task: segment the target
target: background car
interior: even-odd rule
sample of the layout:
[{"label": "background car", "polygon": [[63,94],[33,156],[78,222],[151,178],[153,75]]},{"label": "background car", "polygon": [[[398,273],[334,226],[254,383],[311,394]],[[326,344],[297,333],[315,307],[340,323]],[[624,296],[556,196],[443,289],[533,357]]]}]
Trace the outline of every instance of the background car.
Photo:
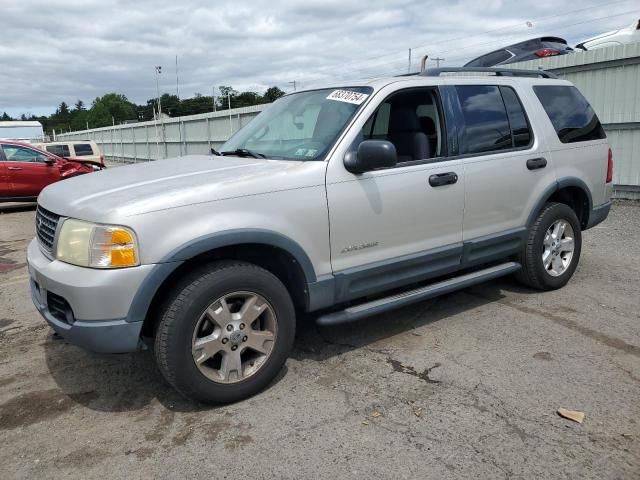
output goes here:
[{"label": "background car", "polygon": [[571,53],[574,51],[563,38],[555,37],[539,37],[508,46],[475,58],[463,66],[468,67],[489,67],[506,64]]},{"label": "background car", "polygon": [[623,45],[631,43],[640,42],[640,19],[634,21],[632,24],[625,28],[604,33],[586,40],[576,45],[576,49],[588,50]]},{"label": "background car", "polygon": [[42,189],[48,185],[63,179],[87,173],[94,172],[93,167],[78,162],[66,160],[56,155],[39,149],[31,145],[17,142],[0,141],[0,202],[7,201],[35,201]]},{"label": "background car", "polygon": [[60,141],[44,143],[35,145],[39,148],[62,158],[79,162],[87,163],[104,168],[104,156],[95,141],[90,140],[80,140],[76,141]]}]

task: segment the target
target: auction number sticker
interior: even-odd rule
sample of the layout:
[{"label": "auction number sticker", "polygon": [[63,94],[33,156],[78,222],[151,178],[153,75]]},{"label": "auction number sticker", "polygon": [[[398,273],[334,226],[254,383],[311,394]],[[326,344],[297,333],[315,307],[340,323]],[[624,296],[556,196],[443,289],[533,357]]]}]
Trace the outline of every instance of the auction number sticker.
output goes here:
[{"label": "auction number sticker", "polygon": [[327,99],[349,103],[359,105],[363,103],[367,99],[369,95],[364,93],[346,90],[335,90],[325,98]]}]

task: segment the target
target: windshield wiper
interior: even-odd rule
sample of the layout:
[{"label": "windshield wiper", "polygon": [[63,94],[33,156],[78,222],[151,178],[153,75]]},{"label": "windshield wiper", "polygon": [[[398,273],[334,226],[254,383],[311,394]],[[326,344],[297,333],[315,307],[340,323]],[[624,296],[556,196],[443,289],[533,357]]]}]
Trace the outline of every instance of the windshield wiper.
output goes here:
[{"label": "windshield wiper", "polygon": [[242,157],[265,158],[267,157],[263,154],[244,148],[239,148],[233,151],[226,151],[220,152],[220,155],[234,155]]}]

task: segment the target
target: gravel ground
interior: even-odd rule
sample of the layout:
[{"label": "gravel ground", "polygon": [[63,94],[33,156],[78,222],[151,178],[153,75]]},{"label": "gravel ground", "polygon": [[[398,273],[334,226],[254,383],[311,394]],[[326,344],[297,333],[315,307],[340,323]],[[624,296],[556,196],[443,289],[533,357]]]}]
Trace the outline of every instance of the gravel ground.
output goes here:
[{"label": "gravel ground", "polygon": [[[509,279],[488,283],[350,325],[317,330],[311,318],[301,323],[294,353],[279,377],[265,392],[238,404],[214,408],[193,404],[174,393],[162,380],[149,353],[107,356],[88,353],[55,337],[30,303],[24,249],[33,235],[33,206],[0,205],[0,476],[4,478],[264,478],[472,478],[476,479],[523,478],[640,479],[640,203],[616,203],[607,222],[585,233],[582,261],[570,285],[556,292],[541,293],[522,289]],[[587,413],[582,425],[557,416],[559,406]]]}]

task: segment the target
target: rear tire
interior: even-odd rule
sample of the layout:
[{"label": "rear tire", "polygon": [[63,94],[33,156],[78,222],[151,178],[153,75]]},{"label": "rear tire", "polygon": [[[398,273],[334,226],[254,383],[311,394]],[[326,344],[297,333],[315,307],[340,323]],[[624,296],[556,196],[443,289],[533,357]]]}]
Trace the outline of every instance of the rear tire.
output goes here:
[{"label": "rear tire", "polygon": [[529,287],[541,290],[553,290],[563,287],[569,281],[578,265],[581,249],[581,228],[580,223],[575,213],[569,206],[559,203],[546,203],[528,232],[527,238],[523,251],[518,258],[523,268],[515,274],[516,279],[521,283]]},{"label": "rear tire", "polygon": [[165,303],[154,341],[154,350],[158,366],[165,379],[179,392],[189,398],[206,403],[225,403],[237,401],[253,395],[267,386],[281,370],[292,348],[295,334],[295,310],[287,289],[273,274],[255,265],[238,261],[220,261],[203,266],[184,277],[175,288],[175,294]]}]

